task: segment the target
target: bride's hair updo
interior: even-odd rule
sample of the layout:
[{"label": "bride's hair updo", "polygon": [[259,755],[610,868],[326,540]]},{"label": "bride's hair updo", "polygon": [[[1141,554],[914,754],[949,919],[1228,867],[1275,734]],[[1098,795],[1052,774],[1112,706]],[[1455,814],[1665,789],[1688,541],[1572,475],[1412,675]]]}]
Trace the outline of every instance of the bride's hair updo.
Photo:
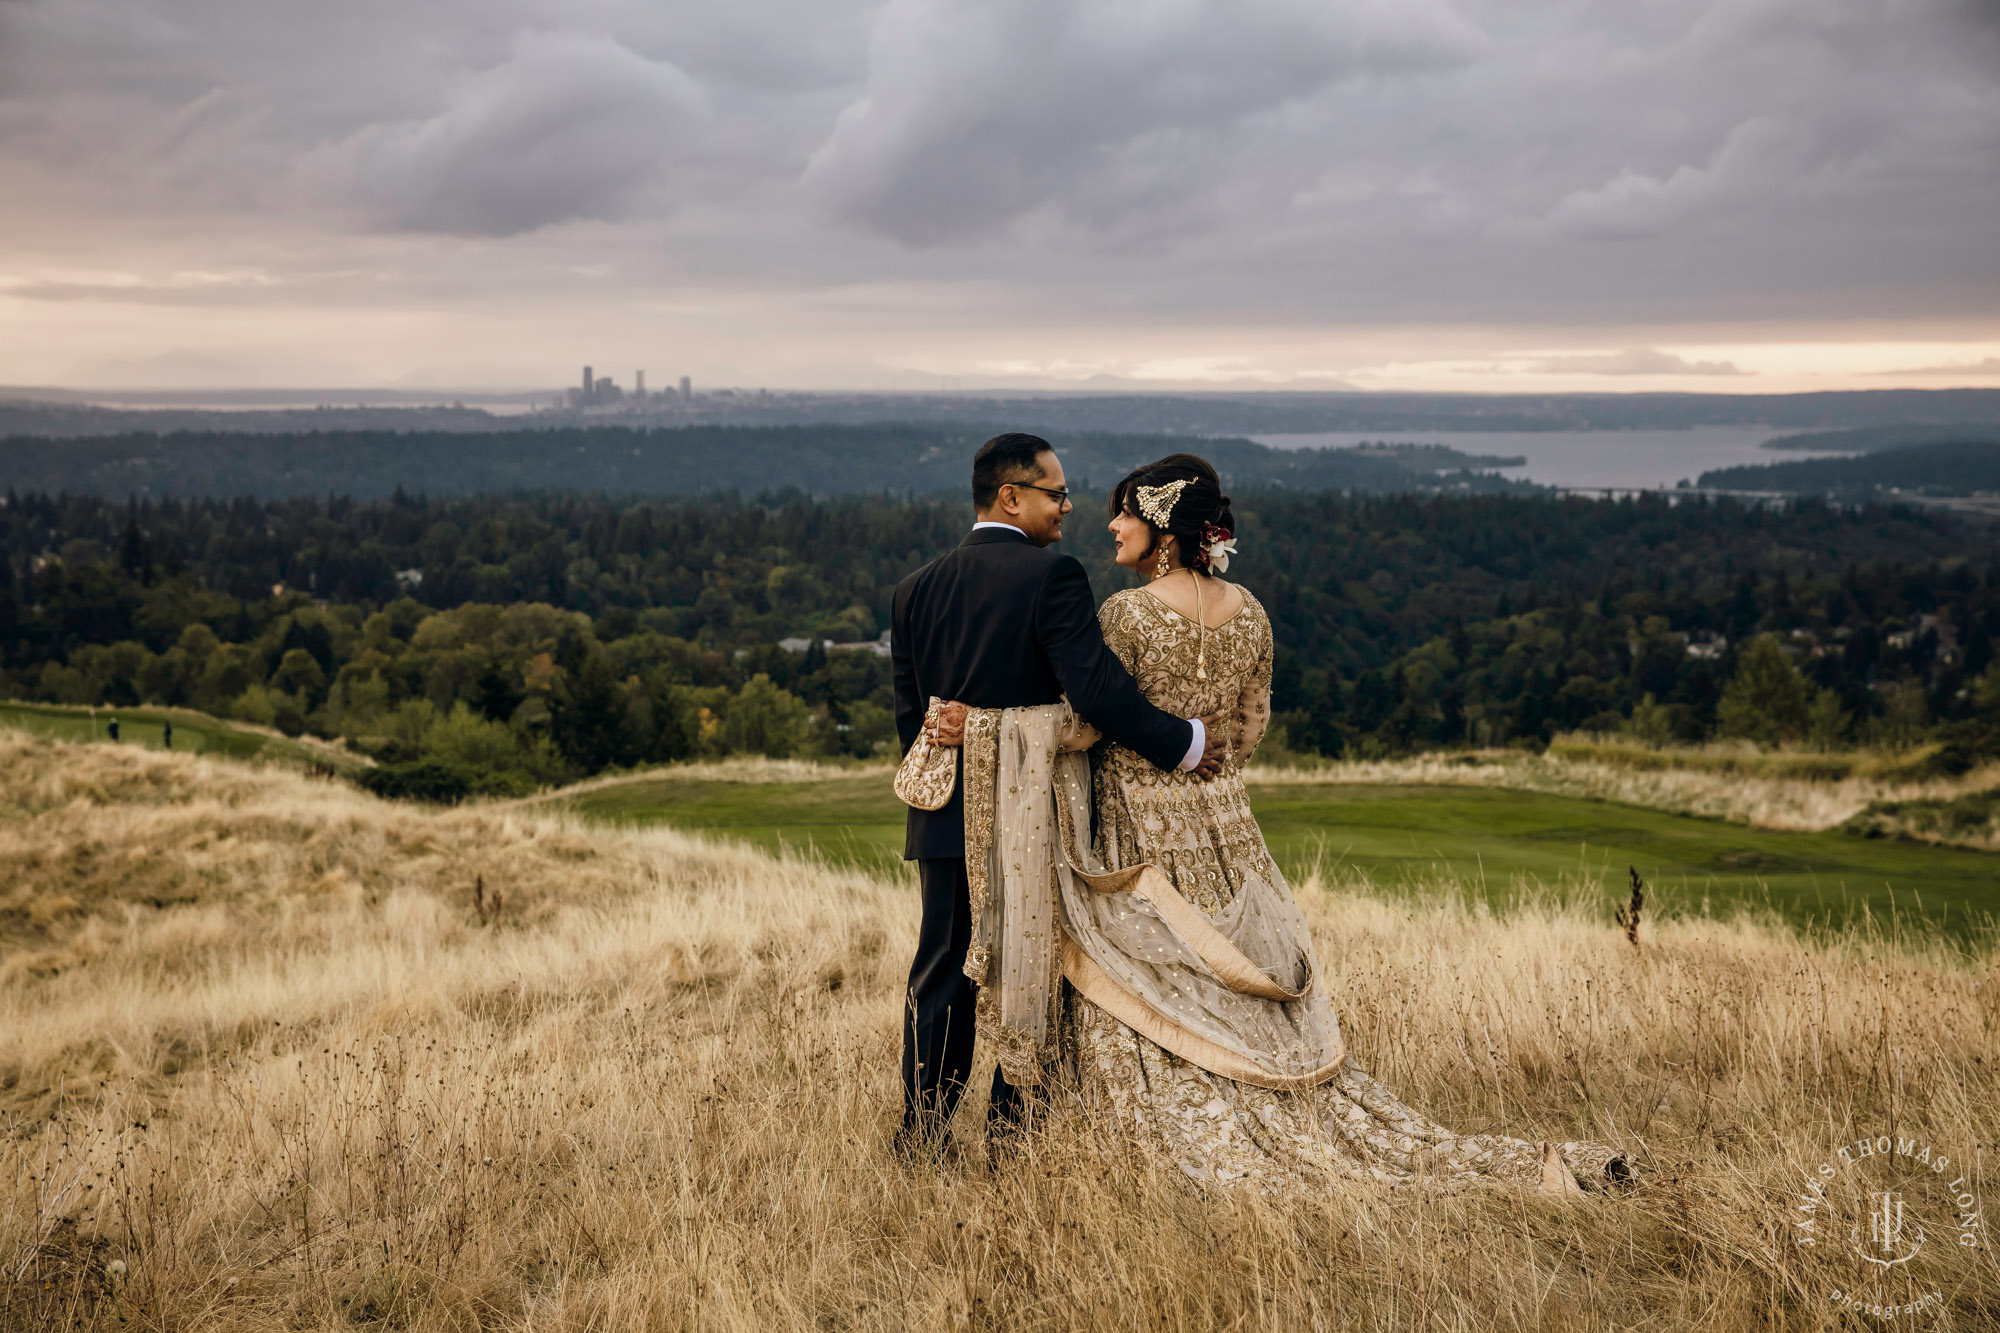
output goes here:
[{"label": "bride's hair updo", "polygon": [[[1152,531],[1154,539],[1142,558],[1154,556],[1163,534],[1176,538],[1182,564],[1202,574],[1211,576],[1207,547],[1218,531],[1226,537],[1234,534],[1234,521],[1229,497],[1222,493],[1219,476],[1211,464],[1198,456],[1183,453],[1170,455],[1132,471],[1110,491],[1110,515],[1126,513],[1143,519]],[[1169,522],[1164,528],[1152,521],[1139,506],[1138,488],[1155,487],[1186,481],[1172,507]]]}]

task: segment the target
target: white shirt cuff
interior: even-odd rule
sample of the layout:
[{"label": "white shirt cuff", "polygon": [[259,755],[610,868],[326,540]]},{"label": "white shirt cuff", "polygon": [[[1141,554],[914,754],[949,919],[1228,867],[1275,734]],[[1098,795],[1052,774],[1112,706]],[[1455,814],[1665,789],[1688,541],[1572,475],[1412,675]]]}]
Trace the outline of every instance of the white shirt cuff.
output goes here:
[{"label": "white shirt cuff", "polygon": [[1187,754],[1178,766],[1179,771],[1191,771],[1199,765],[1206,747],[1205,726],[1201,718],[1188,719],[1193,730],[1191,746]]}]

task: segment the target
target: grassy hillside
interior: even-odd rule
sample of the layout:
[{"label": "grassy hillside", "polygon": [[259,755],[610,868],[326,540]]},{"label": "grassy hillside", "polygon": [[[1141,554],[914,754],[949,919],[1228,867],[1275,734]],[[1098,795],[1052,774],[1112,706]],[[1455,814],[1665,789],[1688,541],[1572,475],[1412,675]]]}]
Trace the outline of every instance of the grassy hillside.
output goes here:
[{"label": "grassy hillside", "polygon": [[[1931,774],[1939,747],[1930,744],[1899,751],[1802,752],[1795,749],[1764,749],[1740,742],[1698,746],[1647,746],[1624,738],[1558,737],[1545,754],[1489,750],[1251,770],[1252,782],[1493,787],[1602,801],[1780,831],[1822,832],[1838,828],[1855,829],[1858,815],[1890,807],[1916,809],[1969,801],[1971,809],[2000,788],[2000,765],[1985,764],[1953,777]],[[1978,822],[1961,819],[1945,825],[1875,823],[1867,833],[1984,851],[2000,851],[2000,821]]]},{"label": "grassy hillside", "polygon": [[[517,807],[421,811],[292,774],[190,755],[0,736],[0,1191],[0,1328],[15,1329],[1099,1328],[1255,1326],[1383,1329],[1832,1328],[1820,1255],[1789,1246],[1783,1219],[1801,1169],[1877,1125],[1971,1150],[1999,1119],[1992,956],[1913,936],[1853,935],[1811,946],[1771,924],[1649,920],[1635,950],[1593,904],[1546,889],[1500,911],[1472,910],[1450,892],[1372,897],[1339,870],[1299,891],[1356,1057],[1411,1101],[1454,1125],[1541,1137],[1596,1135],[1631,1149],[1648,1182],[1629,1196],[1565,1204],[1499,1190],[1430,1197],[1333,1184],[1306,1197],[1202,1196],[1151,1160],[1098,1156],[1090,1128],[1058,1114],[1012,1166],[985,1165],[972,1100],[965,1151],[913,1170],[890,1157],[899,992],[917,917],[908,882],[659,831],[615,831]],[[1989,1263],[1931,1271],[1959,1328],[2000,1318],[2000,1282]]]},{"label": "grassy hillside", "polygon": [[0,703],[0,726],[67,741],[100,741],[110,745],[109,724],[114,717],[120,726],[119,744],[147,748],[167,748],[166,727],[172,725],[171,748],[181,752],[280,762],[300,767],[354,771],[368,762],[350,752],[314,738],[290,739],[267,729],[230,722],[190,709],[150,707],[96,708],[8,701]]}]

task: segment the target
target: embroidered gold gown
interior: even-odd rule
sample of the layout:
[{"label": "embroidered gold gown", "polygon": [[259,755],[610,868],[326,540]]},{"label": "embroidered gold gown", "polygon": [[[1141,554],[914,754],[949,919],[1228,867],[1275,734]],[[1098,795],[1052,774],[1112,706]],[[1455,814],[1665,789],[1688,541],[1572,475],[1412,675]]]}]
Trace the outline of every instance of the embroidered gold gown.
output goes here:
[{"label": "embroidered gold gown", "polygon": [[[1301,1093],[1258,1088],[1214,1074],[1177,1057],[1066,987],[1060,1040],[1068,1080],[1091,1118],[1167,1154],[1196,1181],[1270,1189],[1297,1187],[1329,1173],[1396,1184],[1510,1181],[1558,1189],[1597,1188],[1630,1175],[1619,1152],[1587,1141],[1547,1145],[1491,1134],[1458,1135],[1401,1102],[1349,1057],[1334,1079]],[[1234,753],[1220,776],[1206,783],[1187,773],[1161,771],[1130,750],[1107,741],[1098,750],[1095,780],[1098,856],[1111,870],[1148,861],[1164,871],[1183,895],[1212,918],[1239,891],[1246,870],[1261,874],[1290,896],[1251,812],[1240,769],[1268,728],[1274,642],[1267,614],[1246,588],[1241,611],[1206,633],[1205,680],[1197,678],[1198,625],[1141,588],[1109,597],[1099,615],[1106,642],[1134,675],[1147,698],[1166,711],[1189,718],[1229,709]]]}]

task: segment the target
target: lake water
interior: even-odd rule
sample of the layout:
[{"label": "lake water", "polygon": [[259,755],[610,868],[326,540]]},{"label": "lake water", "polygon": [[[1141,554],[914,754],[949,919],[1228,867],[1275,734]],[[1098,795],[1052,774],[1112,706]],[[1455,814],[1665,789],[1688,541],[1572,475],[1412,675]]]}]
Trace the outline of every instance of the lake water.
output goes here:
[{"label": "lake water", "polygon": [[1505,476],[1551,486],[1621,488],[1672,487],[1682,480],[1694,481],[1705,469],[1783,462],[1830,455],[1812,451],[1775,451],[1758,448],[1763,441],[1784,431],[1763,426],[1711,426],[1682,429],[1548,432],[1352,432],[1253,435],[1248,438],[1275,448],[1345,447],[1367,442],[1441,443],[1470,454],[1525,457],[1525,466],[1501,470]]}]

